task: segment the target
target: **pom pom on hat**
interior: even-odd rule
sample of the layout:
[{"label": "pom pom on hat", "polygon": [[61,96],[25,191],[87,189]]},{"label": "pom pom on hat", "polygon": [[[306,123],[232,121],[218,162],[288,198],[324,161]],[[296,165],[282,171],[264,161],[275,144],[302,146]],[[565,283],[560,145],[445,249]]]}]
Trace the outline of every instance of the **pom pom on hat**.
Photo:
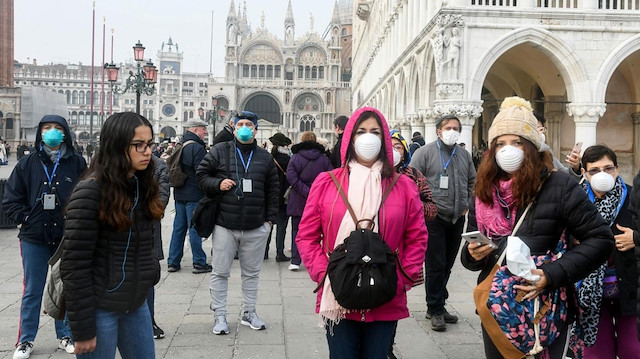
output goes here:
[{"label": "pom pom on hat", "polygon": [[490,144],[496,138],[503,135],[517,135],[529,141],[540,150],[541,146],[541,139],[537,129],[537,120],[533,113],[530,102],[518,97],[507,97],[502,103],[499,112],[494,119],[488,132]]}]

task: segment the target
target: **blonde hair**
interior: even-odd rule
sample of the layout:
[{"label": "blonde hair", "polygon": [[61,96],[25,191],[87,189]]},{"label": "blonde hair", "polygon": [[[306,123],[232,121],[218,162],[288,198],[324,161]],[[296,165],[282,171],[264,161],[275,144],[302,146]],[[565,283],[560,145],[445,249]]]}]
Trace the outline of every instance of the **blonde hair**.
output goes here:
[{"label": "blonde hair", "polygon": [[316,136],[314,132],[312,131],[306,131],[302,133],[301,138],[301,142],[312,141],[316,142]]}]

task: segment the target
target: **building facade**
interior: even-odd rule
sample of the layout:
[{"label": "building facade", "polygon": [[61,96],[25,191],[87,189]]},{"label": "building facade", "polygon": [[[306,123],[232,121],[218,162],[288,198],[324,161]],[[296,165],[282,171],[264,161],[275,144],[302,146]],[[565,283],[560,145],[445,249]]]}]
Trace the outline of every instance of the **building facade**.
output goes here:
[{"label": "building facade", "polygon": [[19,138],[21,97],[21,92],[19,88],[14,87],[14,76],[13,72],[14,68],[14,0],[0,0],[0,135],[4,140],[8,140],[12,142],[16,148],[14,140]]},{"label": "building facade", "polygon": [[435,140],[435,119],[446,114],[455,114],[461,119],[463,128],[460,142],[466,142],[468,151],[487,140],[488,130],[503,98],[515,95],[530,100],[536,112],[544,114],[547,120],[547,142],[559,158],[570,151],[575,142],[584,142],[583,149],[597,143],[604,143],[617,152],[623,178],[629,181],[640,168],[640,92],[637,87],[640,82],[640,9],[637,1],[594,0],[451,0],[440,2],[409,0],[373,0],[354,3],[352,101],[353,108],[365,105],[379,106],[394,127],[410,138],[414,131],[421,131],[427,140]]}]

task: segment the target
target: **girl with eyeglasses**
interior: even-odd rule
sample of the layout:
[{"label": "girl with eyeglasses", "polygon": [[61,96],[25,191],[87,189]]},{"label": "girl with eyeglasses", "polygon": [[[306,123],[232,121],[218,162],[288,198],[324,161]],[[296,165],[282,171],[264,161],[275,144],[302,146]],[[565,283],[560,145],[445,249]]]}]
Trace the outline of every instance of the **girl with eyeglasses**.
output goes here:
[{"label": "girl with eyeglasses", "polygon": [[154,358],[155,353],[150,312],[145,302],[150,290],[160,277],[159,261],[153,256],[153,221],[160,219],[165,209],[159,198],[158,184],[154,178],[154,166],[151,160],[152,126],[147,119],[134,113],[126,112],[113,114],[105,122],[101,130],[101,148],[91,165],[88,177],[78,183],[73,192],[67,210],[64,240],[62,244],[61,272],[70,325],[75,341],[75,352],[78,358],[114,358],[117,347],[122,358]]},{"label": "girl with eyeglasses", "polygon": [[607,261],[583,280],[576,284],[576,290],[579,307],[579,315],[571,338],[572,348],[576,358],[638,358],[640,354],[640,345],[636,323],[636,313],[638,281],[637,261],[634,255],[634,232],[632,228],[632,214],[629,209],[630,195],[633,188],[625,183],[619,175],[616,153],[605,145],[596,145],[586,149],[582,157],[583,188],[611,229],[615,236],[615,249]]}]

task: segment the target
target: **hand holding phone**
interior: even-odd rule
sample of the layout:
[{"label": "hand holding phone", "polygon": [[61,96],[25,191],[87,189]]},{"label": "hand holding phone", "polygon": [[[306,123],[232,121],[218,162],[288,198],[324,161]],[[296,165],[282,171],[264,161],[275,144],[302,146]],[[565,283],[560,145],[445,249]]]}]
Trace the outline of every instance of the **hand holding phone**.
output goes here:
[{"label": "hand holding phone", "polygon": [[578,171],[580,167],[581,155],[580,155],[583,142],[577,142],[574,146],[571,153],[566,157],[566,162],[568,162],[575,171]]},{"label": "hand holding phone", "polygon": [[574,146],[572,150],[572,153],[580,154],[583,143],[584,142],[577,142]]},{"label": "hand holding phone", "polygon": [[497,245],[493,243],[493,241],[480,232],[478,231],[475,231],[471,232],[463,233],[462,236],[467,242],[471,244],[474,243],[480,243],[483,245],[488,245],[492,248],[497,248]]}]

